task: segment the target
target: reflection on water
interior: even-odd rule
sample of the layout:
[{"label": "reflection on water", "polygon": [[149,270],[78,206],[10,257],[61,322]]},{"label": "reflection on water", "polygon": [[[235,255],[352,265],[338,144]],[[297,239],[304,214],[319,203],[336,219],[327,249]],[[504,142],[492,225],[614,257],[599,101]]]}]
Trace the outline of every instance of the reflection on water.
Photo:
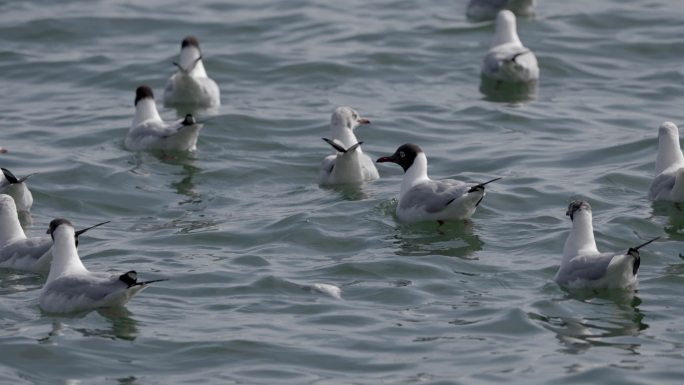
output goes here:
[{"label": "reflection on water", "polygon": [[441,225],[436,222],[425,222],[413,224],[403,224],[398,226],[393,236],[398,244],[400,248],[396,253],[399,255],[411,256],[424,255],[440,255],[471,259],[469,258],[477,259],[474,255],[477,251],[481,250],[484,244],[473,232],[473,225],[471,221],[451,221]]},{"label": "reflection on water", "polygon": [[195,190],[195,185],[193,181],[194,176],[199,173],[201,169],[191,164],[184,164],[182,167],[182,173],[178,173],[184,177],[179,181],[170,183],[170,187],[174,188],[179,195],[184,195],[190,198],[188,200],[180,202],[181,206],[183,204],[196,202],[200,197],[200,193]]},{"label": "reflection on water", "polygon": [[[575,290],[566,292],[565,298],[555,300],[551,309],[543,309],[544,312],[553,314],[545,314],[529,313],[530,318],[541,322],[542,326],[556,334],[557,338],[563,346],[566,353],[575,354],[585,351],[595,346],[607,346],[616,347],[638,355],[639,344],[625,343],[623,339],[612,340],[616,337],[635,336],[648,329],[649,325],[643,322],[645,316],[638,307],[641,303],[641,299],[631,290]],[[583,311],[588,316],[582,316]]]},{"label": "reflection on water", "polygon": [[536,99],[538,90],[538,82],[536,81],[525,83],[508,83],[481,76],[480,91],[484,96],[484,100],[496,102],[508,102],[510,103],[530,101]]},{"label": "reflection on water", "polygon": [[[110,322],[110,327],[93,329],[87,328],[77,328],[73,329],[85,337],[93,336],[111,339],[119,339],[131,341],[135,340],[139,332],[136,325],[136,321],[130,317],[131,313],[124,307],[112,308],[98,309],[96,312]],[[61,336],[68,325],[64,324],[61,320],[55,318],[52,322],[51,329],[45,337],[38,339],[39,343],[49,343],[56,337]],[[74,313],[73,316],[60,316],[64,319],[85,319],[91,312]],[[96,324],[102,325],[101,321]]]},{"label": "reflection on water", "polygon": [[341,198],[348,201],[358,201],[367,199],[371,196],[363,190],[364,184],[360,183],[361,184],[347,184],[333,185],[319,186],[323,189],[335,191],[339,193]]},{"label": "reflection on water", "polygon": [[668,225],[664,227],[664,231],[673,239],[684,240],[684,204],[677,202],[669,202],[664,201],[660,202],[654,202],[652,216],[662,216],[668,218]]}]

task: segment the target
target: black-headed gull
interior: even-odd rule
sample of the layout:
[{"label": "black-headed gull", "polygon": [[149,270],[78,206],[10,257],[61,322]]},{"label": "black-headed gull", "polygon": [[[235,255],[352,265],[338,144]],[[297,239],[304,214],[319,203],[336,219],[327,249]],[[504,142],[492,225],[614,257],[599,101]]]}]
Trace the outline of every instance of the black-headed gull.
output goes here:
[{"label": "black-headed gull", "polygon": [[684,157],[680,148],[678,127],[673,122],[665,122],[660,125],[658,135],[658,146],[655,170],[656,175],[650,186],[649,193],[649,199],[654,200],[662,200],[678,202],[684,202]]},{"label": "black-headed gull", "polygon": [[203,59],[198,39],[193,36],[187,36],[182,41],[179,62],[173,63],[179,70],[171,76],[166,85],[164,92],[164,106],[196,105],[195,106],[206,108],[216,107],[220,105],[220,90],[217,84],[213,79],[209,78],[203,64],[202,59]]},{"label": "black-headed gull", "polygon": [[378,172],[371,158],[363,152],[360,146],[362,142],[357,141],[354,130],[361,125],[370,124],[369,120],[361,117],[352,107],[337,107],[333,113],[331,119],[331,138],[322,138],[333,147],[335,154],[328,156],[321,161],[319,176],[319,184],[324,185],[358,183],[379,178]]},{"label": "black-headed gull", "polygon": [[164,280],[157,280],[142,282],[137,281],[137,272],[129,271],[123,274],[115,274],[100,272],[92,272],[86,269],[82,263],[78,254],[75,241],[76,233],[70,222],[65,219],[53,219],[50,224],[48,231],[52,238],[53,242],[52,250],[53,258],[47,280],[41,291],[39,301],[40,308],[44,311],[52,313],[65,313],[90,310],[98,308],[123,306],[137,293],[144,289],[151,283]]},{"label": "black-headed gull", "polygon": [[572,220],[572,229],[563,247],[563,255],[559,269],[554,279],[559,285],[570,288],[611,289],[632,287],[637,283],[637,274],[640,264],[640,258],[639,249],[649,244],[659,238],[650,240],[638,246],[632,247],[625,252],[599,252],[594,238],[591,207],[587,201],[574,201],[569,204],[566,214]]},{"label": "black-headed gull", "polygon": [[404,144],[398,148],[393,155],[379,158],[377,162],[391,162],[399,164],[405,172],[402,183],[396,212],[399,219],[406,222],[413,222],[431,220],[435,220],[441,223],[448,220],[459,220],[471,218],[485,195],[485,185],[501,178],[497,178],[484,183],[468,183],[452,179],[442,180],[431,180],[427,174],[427,159],[425,154],[419,146],[414,144]]},{"label": "black-headed gull", "polygon": [[195,151],[197,141],[202,124],[198,123],[191,114],[187,114],[185,118],[172,121],[163,121],[157,110],[152,89],[147,86],[141,86],[136,89],[135,104],[136,112],[126,138],[125,144],[128,149],[133,151],[150,150],[162,150]]},{"label": "black-headed gull", "polygon": [[518,36],[516,28],[516,17],[510,10],[501,10],[497,16],[495,35],[490,48],[484,58],[481,71],[482,76],[501,82],[512,83],[528,83],[538,80],[539,76],[539,69],[536,57],[531,50],[523,46]]},{"label": "black-headed gull", "polygon": [[14,174],[5,168],[1,168],[2,174],[0,174],[0,193],[10,195],[14,200],[18,212],[28,212],[32,206],[33,202],[33,198],[32,194],[28,188],[26,182],[27,179],[35,174],[31,174],[21,178],[17,178]]}]

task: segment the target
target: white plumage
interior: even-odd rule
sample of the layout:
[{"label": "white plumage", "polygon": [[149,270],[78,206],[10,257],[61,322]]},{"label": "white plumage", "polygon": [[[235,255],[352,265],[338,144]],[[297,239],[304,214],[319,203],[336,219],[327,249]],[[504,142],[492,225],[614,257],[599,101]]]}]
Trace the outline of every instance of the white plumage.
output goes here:
[{"label": "white plumage", "polygon": [[320,166],[319,181],[320,185],[347,184],[373,180],[379,178],[378,172],[371,158],[362,151],[360,144],[353,131],[361,125],[369,124],[370,120],[360,117],[358,113],[350,107],[338,107],[333,113],[331,119],[331,131],[332,139],[323,138],[328,143],[334,148],[335,154],[330,155],[323,159]]},{"label": "white plumage", "polygon": [[658,201],[660,200],[680,202],[684,202],[684,157],[680,148],[678,127],[673,122],[665,122],[660,125],[658,135],[658,146],[655,170],[655,177],[651,184],[649,191],[649,199]]},{"label": "white plumage", "polygon": [[216,82],[208,76],[202,61],[202,55],[197,38],[193,36],[188,36],[182,42],[179,62],[174,64],[178,67],[178,71],[171,76],[166,85],[164,92],[164,102],[165,106],[195,106],[205,108],[210,108],[220,106],[220,90]]},{"label": "white plumage", "polygon": [[538,80],[539,76],[539,69],[536,57],[530,49],[524,47],[517,34],[515,15],[511,11],[503,10],[499,12],[496,21],[496,29],[494,38],[492,44],[483,61],[481,72],[483,76],[498,81],[512,83],[526,83]]},{"label": "white plumage", "polygon": [[128,149],[133,151],[150,150],[162,150],[195,151],[199,133],[203,125],[196,122],[193,116],[189,114],[183,119],[172,121],[163,121],[159,115],[156,106],[152,89],[147,86],[141,86],[137,88],[135,102],[136,112],[126,138],[125,144]]},{"label": "white plumage", "polygon": [[31,174],[22,178],[17,178],[13,173],[2,167],[0,177],[0,194],[6,194],[12,197],[16,206],[17,212],[29,212],[33,202],[33,197],[31,191],[27,188],[26,180],[34,174]]}]

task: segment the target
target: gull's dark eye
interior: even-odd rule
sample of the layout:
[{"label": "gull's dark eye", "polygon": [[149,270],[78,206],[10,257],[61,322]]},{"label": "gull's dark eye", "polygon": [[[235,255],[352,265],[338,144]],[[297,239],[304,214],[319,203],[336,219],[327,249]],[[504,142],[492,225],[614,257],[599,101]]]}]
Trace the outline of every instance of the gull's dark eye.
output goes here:
[{"label": "gull's dark eye", "polygon": [[402,151],[400,151],[399,154],[401,158],[404,158],[405,157],[405,153]]},{"label": "gull's dark eye", "polygon": [[357,118],[358,120],[358,115],[355,113],[353,113],[352,116],[352,118],[356,120]]}]

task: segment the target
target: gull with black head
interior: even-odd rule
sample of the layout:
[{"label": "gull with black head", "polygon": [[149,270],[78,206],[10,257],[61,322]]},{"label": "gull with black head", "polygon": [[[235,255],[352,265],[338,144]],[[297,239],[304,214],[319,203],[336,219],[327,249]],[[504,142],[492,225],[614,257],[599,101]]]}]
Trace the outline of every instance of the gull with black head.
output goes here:
[{"label": "gull with black head", "polygon": [[187,36],[182,40],[179,62],[173,63],[179,70],[171,76],[166,85],[164,92],[164,102],[165,106],[181,106],[190,105],[205,108],[219,107],[220,103],[220,90],[216,82],[208,76],[202,61],[203,58],[198,39],[194,36]]},{"label": "gull with black head", "polygon": [[157,110],[152,89],[143,85],[136,89],[135,105],[136,111],[132,124],[128,132],[125,144],[128,149],[133,151],[152,150],[196,151],[196,143],[203,124],[197,122],[192,114],[187,114],[184,118],[173,121],[163,121]]},{"label": "gull with black head", "polygon": [[122,274],[114,274],[102,272],[92,272],[86,269],[79,257],[76,246],[77,233],[70,222],[65,219],[58,218],[51,221],[47,232],[51,235],[53,245],[52,250],[53,258],[47,280],[42,289],[39,300],[39,304],[42,310],[51,313],[66,313],[91,310],[96,308],[117,307],[123,306],[136,294],[153,282],[164,281],[163,279],[142,282],[137,280],[137,272],[132,270]]},{"label": "gull with black head", "polygon": [[639,249],[660,238],[655,238],[634,247],[630,247],[626,252],[599,252],[594,237],[591,205],[585,201],[574,201],[569,204],[566,214],[572,222],[572,229],[563,247],[563,255],[559,269],[554,279],[559,285],[569,288],[611,289],[628,288],[637,285],[637,275],[640,264],[640,258]]},{"label": "gull with black head", "polygon": [[502,178],[496,178],[483,183],[468,183],[452,179],[440,180],[431,180],[427,174],[427,159],[425,154],[419,146],[414,144],[404,144],[398,148],[393,155],[379,158],[377,163],[390,162],[399,164],[405,172],[402,183],[396,212],[399,219],[406,222],[414,222],[432,220],[438,221],[441,225],[446,220],[462,220],[470,218],[474,213],[484,197],[486,185]]},{"label": "gull with black head", "polygon": [[320,185],[350,184],[373,180],[379,178],[378,172],[371,158],[362,151],[361,146],[363,142],[359,142],[353,132],[358,126],[370,124],[369,120],[361,117],[352,107],[337,107],[331,117],[331,133],[332,139],[324,138],[322,139],[333,148],[335,153],[323,159],[320,166],[319,181]]}]

